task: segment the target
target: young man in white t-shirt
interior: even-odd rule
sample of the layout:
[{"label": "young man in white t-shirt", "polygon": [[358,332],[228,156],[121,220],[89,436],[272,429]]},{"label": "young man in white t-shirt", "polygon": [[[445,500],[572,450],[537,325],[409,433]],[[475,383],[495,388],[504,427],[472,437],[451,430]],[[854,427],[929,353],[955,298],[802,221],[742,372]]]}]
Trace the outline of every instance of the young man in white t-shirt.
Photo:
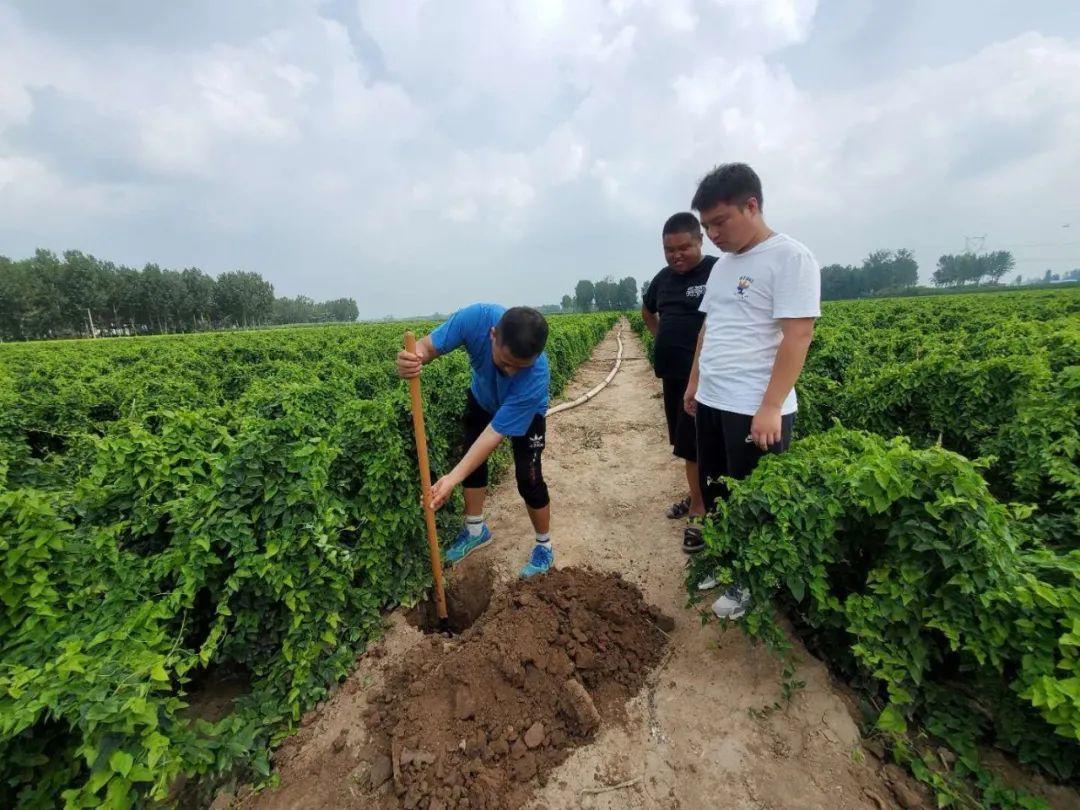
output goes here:
[{"label": "young man in white t-shirt", "polygon": [[[721,477],[745,478],[766,453],[781,453],[789,446],[797,405],[794,387],[806,359],[816,318],[820,315],[820,268],[810,251],[800,243],[769,228],[762,216],[763,198],[760,179],[747,164],[733,163],[718,166],[701,181],[692,203],[710,240],[724,253],[712,269],[700,307],[705,317],[684,399],[685,409],[696,417],[698,468],[706,510],[712,511],[718,498],[727,497]],[[734,585],[713,604],[714,613],[723,618],[739,618],[749,605],[749,594]],[[699,537],[687,536],[683,549],[691,554],[703,547]]]}]

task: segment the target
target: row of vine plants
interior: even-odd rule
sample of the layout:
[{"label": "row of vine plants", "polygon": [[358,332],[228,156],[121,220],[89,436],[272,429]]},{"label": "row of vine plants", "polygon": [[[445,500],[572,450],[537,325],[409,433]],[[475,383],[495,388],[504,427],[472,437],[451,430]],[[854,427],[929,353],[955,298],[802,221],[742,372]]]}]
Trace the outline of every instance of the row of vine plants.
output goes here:
[{"label": "row of vine plants", "polygon": [[[1039,801],[1009,788],[987,769],[981,752],[995,746],[1058,781],[1074,782],[1080,772],[1080,315],[1080,292],[1069,290],[945,298],[827,303],[800,384],[796,439],[789,453],[767,457],[749,479],[731,483],[731,496],[706,523],[706,550],[696,558],[688,583],[707,573],[749,586],[755,604],[741,622],[750,635],[787,648],[774,611],[778,605],[792,618],[807,644],[863,690],[870,723],[891,742],[892,755],[933,788],[941,805],[1040,806]],[[652,347],[640,316],[631,321]],[[936,748],[943,742],[954,752],[944,760]]]},{"label": "row of vine plants", "polygon": [[[128,807],[177,799],[176,786],[230,773],[257,781],[271,776],[270,750],[349,669],[359,652],[382,631],[386,608],[416,600],[429,581],[407,393],[392,367],[405,327],[424,334],[432,323],[340,326],[245,333],[0,346],[0,807]],[[446,471],[460,452],[460,423],[469,377],[467,358],[456,352],[424,371],[424,392],[433,472]],[[552,317],[548,350],[554,396],[615,321],[614,313]],[[247,687],[230,712],[218,720],[201,719],[188,705],[199,683],[222,670],[240,674]],[[440,513],[441,537],[450,536],[453,508]]]}]

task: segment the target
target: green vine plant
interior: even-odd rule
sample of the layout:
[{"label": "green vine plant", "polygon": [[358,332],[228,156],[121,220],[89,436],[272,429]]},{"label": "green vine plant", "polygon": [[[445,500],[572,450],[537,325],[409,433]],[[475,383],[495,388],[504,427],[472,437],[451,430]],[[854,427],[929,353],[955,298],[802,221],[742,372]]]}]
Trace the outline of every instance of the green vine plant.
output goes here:
[{"label": "green vine plant", "polygon": [[[705,522],[705,548],[686,575],[693,602],[695,585],[704,575],[749,586],[755,605],[739,622],[748,634],[786,655],[791,646],[773,611],[781,608],[809,647],[861,691],[876,734],[890,741],[892,756],[935,791],[940,806],[1039,807],[1041,801],[1009,788],[985,766],[979,751],[993,745],[1056,780],[1072,783],[1080,773],[1080,312],[1080,293],[1065,290],[1042,293],[827,303],[800,384],[796,440],[788,454],[767,457],[748,480],[728,482],[732,496]],[[630,320],[649,348],[652,340],[639,316]]]},{"label": "green vine plant", "polygon": [[[407,392],[392,370],[404,328],[425,332],[432,324],[393,324],[0,347],[0,806],[16,808],[122,808],[173,801],[181,778],[208,786],[227,776],[259,784],[273,783],[269,751],[345,676],[367,644],[383,632],[385,609],[414,601],[430,585]],[[469,377],[467,359],[452,355],[425,370],[424,388],[433,472],[448,470],[461,451],[460,419]],[[616,313],[551,318],[549,353],[555,395],[614,323]],[[248,687],[231,712],[212,722],[192,713],[193,692],[214,671],[238,672]],[[452,537],[453,508],[440,515],[441,537]]]}]

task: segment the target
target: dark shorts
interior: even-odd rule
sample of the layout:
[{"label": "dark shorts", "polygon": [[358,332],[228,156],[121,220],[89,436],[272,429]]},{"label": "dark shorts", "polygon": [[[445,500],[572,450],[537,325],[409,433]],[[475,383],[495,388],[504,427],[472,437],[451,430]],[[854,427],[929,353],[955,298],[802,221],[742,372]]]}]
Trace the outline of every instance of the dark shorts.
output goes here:
[{"label": "dark shorts", "polygon": [[781,425],[781,441],[763,451],[756,445],[746,441],[751,429],[752,416],[711,408],[698,402],[696,421],[699,480],[707,512],[712,512],[717,500],[727,498],[727,487],[719,479],[724,476],[739,479],[749,476],[766,453],[780,453],[789,448],[795,418],[795,414],[783,415]]},{"label": "dark shorts", "polygon": [[[542,474],[541,456],[546,444],[546,417],[542,414],[536,414],[524,436],[511,437],[516,479],[519,493],[530,508],[541,509],[550,503],[547,486]],[[466,452],[493,420],[493,415],[484,410],[470,391],[468,395],[464,421],[464,437]],[[488,483],[488,462],[486,461],[464,479],[463,486],[467,488],[485,488]]]},{"label": "dark shorts", "polygon": [[668,430],[669,442],[672,445],[674,456],[692,462],[697,460],[695,419],[684,410],[683,399],[688,380],[684,378],[662,378],[664,407]]}]

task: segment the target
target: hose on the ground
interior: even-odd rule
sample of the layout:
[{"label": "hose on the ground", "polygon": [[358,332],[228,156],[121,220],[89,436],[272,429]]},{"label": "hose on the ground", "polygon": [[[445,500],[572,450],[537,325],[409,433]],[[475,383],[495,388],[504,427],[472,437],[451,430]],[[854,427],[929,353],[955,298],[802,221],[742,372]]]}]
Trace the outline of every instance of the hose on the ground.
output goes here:
[{"label": "hose on the ground", "polygon": [[614,366],[607,376],[601,383],[573,401],[562,403],[550,409],[547,413],[549,417],[560,412],[576,407],[590,400],[608,385],[615,376],[621,365],[623,354],[622,329],[620,328],[616,334],[618,349]]}]

